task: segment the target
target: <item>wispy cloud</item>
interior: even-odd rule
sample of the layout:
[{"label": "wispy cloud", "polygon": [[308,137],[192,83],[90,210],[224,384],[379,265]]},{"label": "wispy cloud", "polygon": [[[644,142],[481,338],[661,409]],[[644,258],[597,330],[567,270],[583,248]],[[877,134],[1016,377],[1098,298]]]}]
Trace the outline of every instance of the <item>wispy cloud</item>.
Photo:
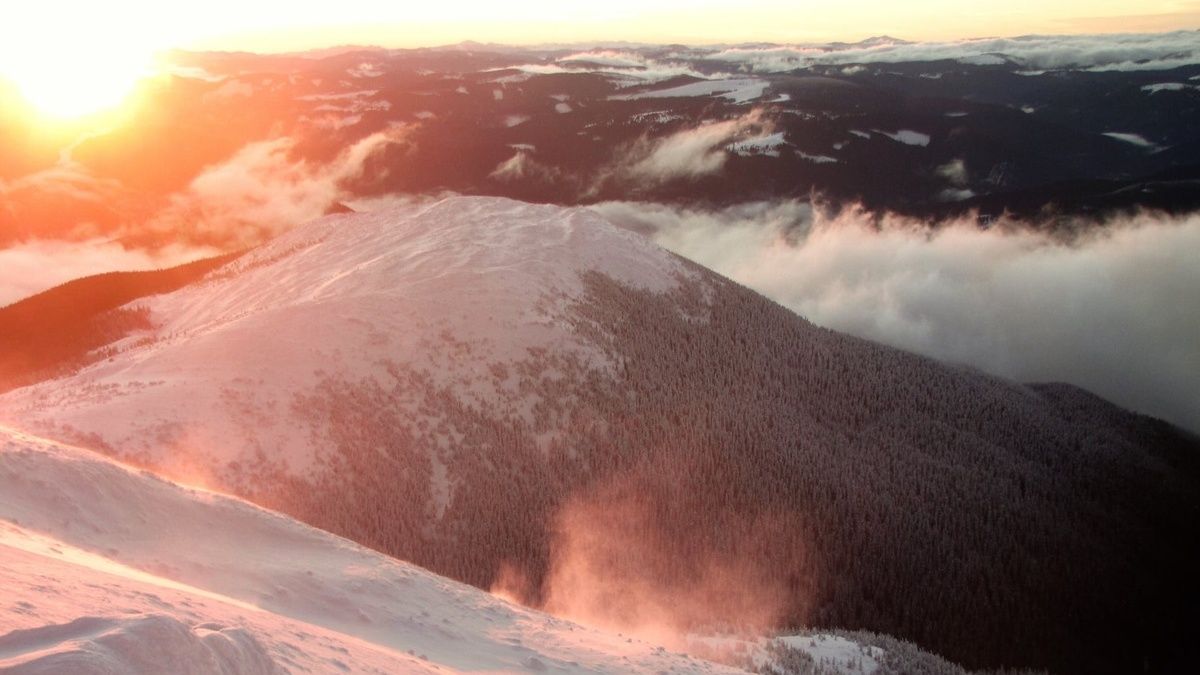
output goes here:
[{"label": "wispy cloud", "polygon": [[368,159],[388,145],[407,142],[408,127],[395,126],[390,129],[372,134],[349,146],[329,164],[315,164],[292,156],[297,140],[287,137],[249,143],[224,162],[207,168],[196,177],[185,190],[172,196],[167,207],[149,221],[150,229],[185,234],[191,240],[237,246],[258,243],[293,226],[322,215],[330,205],[347,197],[345,182],[361,176]]},{"label": "wispy cloud", "polygon": [[920,42],[886,41],[865,46],[832,47],[828,46],[797,46],[737,47],[708,53],[707,58],[740,64],[746,70],[760,72],[783,72],[806,66],[948,60],[972,63],[1003,63],[1008,60],[1025,70],[1038,71],[1067,69],[1090,70],[1138,70],[1167,69],[1187,65],[1200,64],[1200,33],[1192,30],[1168,33],[1146,34],[1036,36],[939,42]]},{"label": "wispy cloud", "polygon": [[602,180],[613,179],[645,183],[662,183],[674,180],[691,179],[716,173],[722,169],[729,156],[726,148],[731,142],[744,138],[760,136],[773,130],[773,124],[756,109],[741,116],[726,120],[708,122],[657,138],[645,137],[618,151],[614,165],[602,173]]},{"label": "wispy cloud", "polygon": [[945,222],[933,228],[897,217],[875,218],[851,211],[832,219],[797,201],[745,205],[720,211],[683,210],[663,205],[608,203],[595,207],[615,222],[646,232],[664,246],[762,292],[818,324],[952,362],[964,363],[1020,381],[1065,381],[1088,389],[1120,404],[1200,431],[1200,306],[1194,301],[1200,273],[1193,259],[1200,248],[1200,215],[1175,220],[1148,214],[1081,230],[1090,233],[1065,242],[1012,224],[984,231],[971,221]]},{"label": "wispy cloud", "polygon": [[0,249],[0,307],[77,278],[116,270],[131,271],[169,267],[217,254],[215,249],[204,247],[169,246],[152,251],[125,247],[118,243],[108,240],[69,241],[55,240],[35,240]]}]

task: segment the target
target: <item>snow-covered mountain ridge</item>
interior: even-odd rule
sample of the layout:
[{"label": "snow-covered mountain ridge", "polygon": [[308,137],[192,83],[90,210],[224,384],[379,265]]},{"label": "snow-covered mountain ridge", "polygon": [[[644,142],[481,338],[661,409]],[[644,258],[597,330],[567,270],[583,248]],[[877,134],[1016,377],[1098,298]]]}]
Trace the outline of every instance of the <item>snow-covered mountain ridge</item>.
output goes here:
[{"label": "snow-covered mountain ridge", "polygon": [[0,609],[0,671],[18,673],[71,673],[490,672],[728,672],[724,667],[613,634],[603,633],[509,604],[484,593],[233,498],[169,483],[147,472],[131,470],[88,452],[0,427],[0,584],[5,594]]},{"label": "snow-covered mountain ridge", "polygon": [[[0,418],[31,433],[96,449],[184,482],[227,491],[383,552],[482,588],[497,587],[533,606],[623,631],[730,624],[760,628],[813,626],[865,629],[909,639],[970,667],[1035,666],[1070,672],[1112,672],[1170,656],[1190,612],[1191,563],[1200,560],[1190,516],[1200,503],[1195,442],[1161,422],[1134,415],[1070,386],[1018,384],[829,331],[588,211],[486,198],[407,203],[378,213],[331,216],[297,229],[176,292],[139,301],[153,328],[126,338],[112,357],[71,375],[0,395]],[[1104,618],[1115,615],[1140,617],[1132,629]]]},{"label": "snow-covered mountain ridge", "polygon": [[[634,234],[614,229],[590,211],[541,207],[495,198],[457,198],[368,215],[332,216],[300,227],[231,264],[202,285],[147,300],[156,328],[125,340],[126,354],[89,368],[67,383],[52,382],[13,393],[3,406],[30,428],[79,429],[95,442],[192,480],[193,472],[264,460],[286,471],[305,473],[323,446],[317,433],[285,418],[294,393],[314,388],[324,372],[355,378],[375,378],[383,361],[406,361],[468,398],[482,403],[514,398],[507,392],[488,391],[488,382],[471,373],[539,349],[569,350],[596,367],[606,367],[603,354],[571,335],[560,316],[562,303],[581,294],[580,272],[597,269],[622,281],[656,291],[672,288],[685,268],[677,259]],[[510,413],[527,417],[537,401],[520,396]],[[465,354],[455,346],[483,341],[492,349],[486,354]],[[191,461],[179,467],[180,453]]]}]

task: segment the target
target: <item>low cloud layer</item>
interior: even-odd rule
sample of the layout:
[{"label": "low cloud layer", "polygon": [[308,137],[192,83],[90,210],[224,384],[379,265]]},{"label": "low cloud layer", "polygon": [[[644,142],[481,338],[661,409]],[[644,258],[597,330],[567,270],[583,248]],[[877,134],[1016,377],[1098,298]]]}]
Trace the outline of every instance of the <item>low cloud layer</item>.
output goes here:
[{"label": "low cloud layer", "polygon": [[604,178],[614,178],[641,183],[663,183],[674,180],[686,180],[717,173],[723,168],[729,156],[724,147],[733,141],[770,132],[774,127],[757,109],[732,119],[706,122],[659,138],[644,138],[617,153],[616,164]]},{"label": "low cloud layer", "polygon": [[116,270],[133,271],[169,267],[218,254],[214,248],[172,246],[152,251],[128,249],[116,242],[99,240],[81,242],[53,241],[31,241],[0,250],[0,307],[77,278]]},{"label": "low cloud layer", "polygon": [[686,60],[679,59],[659,60],[634,51],[626,50],[601,50],[573,53],[559,58],[556,63],[524,64],[510,67],[524,73],[534,75],[569,73],[593,73],[607,76],[627,86],[658,82],[677,77],[690,77],[706,79],[712,76],[696,70],[690,66]]},{"label": "low cloud layer", "polygon": [[390,143],[402,143],[407,134],[407,127],[397,126],[363,138],[347,148],[328,164],[313,164],[291,156],[296,140],[285,137],[248,144],[226,161],[208,168],[199,174],[185,190],[171,197],[168,206],[150,220],[151,229],[178,233],[187,232],[196,240],[223,242],[236,246],[253,245],[306,221],[321,216],[331,204],[347,197],[342,184],[361,176],[367,159]]},{"label": "low cloud layer", "polygon": [[900,218],[885,218],[882,223],[853,212],[829,219],[800,202],[751,204],[714,212],[632,203],[605,203],[594,208],[620,224],[648,233],[662,245],[761,292],[820,325],[1022,381],[1064,381],[1083,387],[1122,405],[1200,431],[1200,308],[1195,299],[1200,280],[1194,252],[1200,249],[1200,215],[1174,220],[1147,214],[1087,231],[1095,233],[1066,243],[1016,226],[982,230],[970,221],[944,223],[935,230]]},{"label": "low cloud layer", "polygon": [[323,215],[333,203],[350,199],[345,184],[361,177],[369,159],[390,144],[407,144],[409,126],[397,125],[359,140],[327,163],[312,162],[293,156],[297,140],[286,136],[247,144],[227,159],[204,169],[184,189],[164,198],[136,194],[115,180],[98,178],[67,155],[54,167],[10,181],[0,181],[0,306],[77,277],[105,272],[159,268],[254,245],[295,226]]},{"label": "low cloud layer", "polygon": [[861,63],[889,63],[946,60],[983,64],[996,64],[1011,61],[1028,70],[1037,71],[1068,69],[1091,70],[1146,70],[1167,69],[1200,63],[1200,34],[1195,31],[1178,31],[1173,33],[1098,35],[1036,36],[937,42],[882,41],[872,44],[841,47],[810,46],[735,47],[707,54],[712,59],[740,64],[747,70],[759,72],[785,72],[799,67]]}]

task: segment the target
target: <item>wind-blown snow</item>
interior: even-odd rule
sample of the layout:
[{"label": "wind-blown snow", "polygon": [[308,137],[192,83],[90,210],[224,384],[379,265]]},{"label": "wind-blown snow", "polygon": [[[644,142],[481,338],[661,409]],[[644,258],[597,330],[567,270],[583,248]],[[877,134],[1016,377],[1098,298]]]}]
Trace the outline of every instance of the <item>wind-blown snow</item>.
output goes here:
[{"label": "wind-blown snow", "polygon": [[501,600],[236,499],[175,485],[144,472],[133,471],[92,453],[0,427],[0,584],[6,596],[0,607],[0,670],[22,673],[63,672],[107,673],[460,672],[728,672],[719,665],[669,652],[651,644],[578,626]]}]

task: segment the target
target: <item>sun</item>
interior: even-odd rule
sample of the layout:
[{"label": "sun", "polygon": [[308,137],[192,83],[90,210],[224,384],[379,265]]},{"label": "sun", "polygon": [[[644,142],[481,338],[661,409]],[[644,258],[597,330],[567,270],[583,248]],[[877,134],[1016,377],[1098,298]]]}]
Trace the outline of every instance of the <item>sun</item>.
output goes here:
[{"label": "sun", "polygon": [[85,54],[25,53],[20,58],[0,60],[0,77],[9,81],[31,107],[37,110],[39,114],[56,121],[71,120],[112,111],[120,107],[129,97],[141,80],[149,75],[151,60],[149,56],[130,51],[109,50],[96,53]]}]

